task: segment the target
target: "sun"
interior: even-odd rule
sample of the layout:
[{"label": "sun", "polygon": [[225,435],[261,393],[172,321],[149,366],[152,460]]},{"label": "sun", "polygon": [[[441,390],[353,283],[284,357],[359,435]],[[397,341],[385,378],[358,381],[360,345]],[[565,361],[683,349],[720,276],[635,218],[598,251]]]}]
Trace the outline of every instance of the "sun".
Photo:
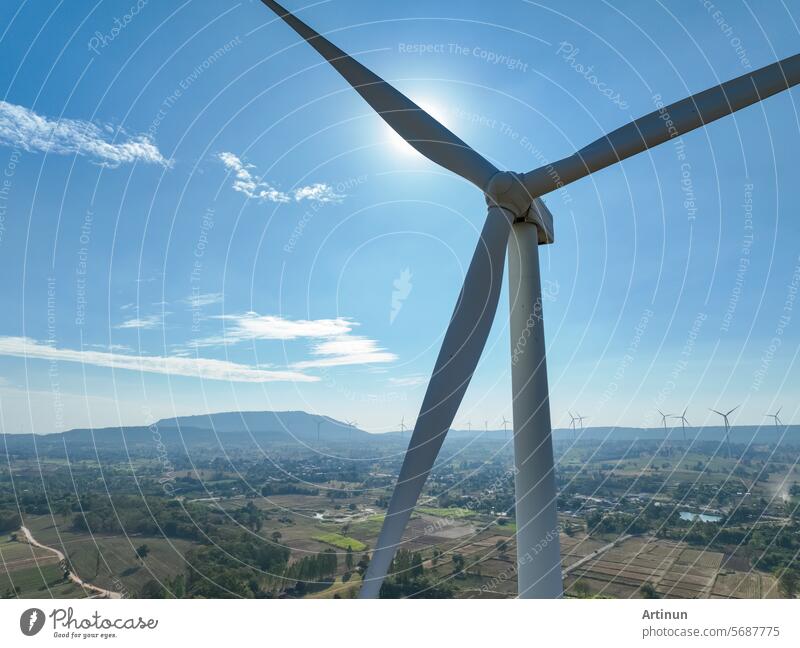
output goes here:
[{"label": "sun", "polygon": [[[396,132],[384,122],[382,122],[382,130],[385,135],[384,141],[394,153],[406,156],[419,156],[420,154]],[[452,122],[452,116],[451,112],[444,108],[438,103],[429,99],[414,100],[418,106],[450,130],[453,130],[448,122]]]}]

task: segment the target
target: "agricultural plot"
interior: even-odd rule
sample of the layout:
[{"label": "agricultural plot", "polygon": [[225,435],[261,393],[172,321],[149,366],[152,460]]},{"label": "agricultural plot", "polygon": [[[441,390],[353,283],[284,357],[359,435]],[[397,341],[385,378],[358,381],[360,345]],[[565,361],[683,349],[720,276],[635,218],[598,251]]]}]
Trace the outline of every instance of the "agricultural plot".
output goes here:
[{"label": "agricultural plot", "polygon": [[566,588],[574,590],[577,583],[583,582],[582,587],[594,594],[617,597],[641,597],[641,588],[647,585],[652,586],[660,596],[667,598],[697,598],[706,597],[710,594],[722,557],[722,553],[697,551],[675,542],[659,540],[648,540],[641,538],[630,538],[575,569],[567,579]]},{"label": "agricultural plot", "polygon": [[[124,596],[136,596],[146,582],[152,580],[163,582],[185,571],[184,553],[195,545],[189,541],[159,537],[106,535],[95,535],[60,529],[54,526],[50,516],[28,517],[26,523],[35,538],[41,543],[59,550],[65,554],[78,575],[88,582],[113,591],[118,591]],[[144,559],[139,559],[134,551],[145,543],[150,551]]]}]

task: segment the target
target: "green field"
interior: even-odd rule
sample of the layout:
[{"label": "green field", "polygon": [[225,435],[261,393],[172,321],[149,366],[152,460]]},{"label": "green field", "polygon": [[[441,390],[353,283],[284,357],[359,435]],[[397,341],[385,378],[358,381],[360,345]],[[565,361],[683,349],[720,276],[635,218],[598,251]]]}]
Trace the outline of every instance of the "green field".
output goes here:
[{"label": "green field", "polygon": [[52,562],[48,564],[18,569],[11,572],[0,574],[0,596],[14,596],[10,593],[16,588],[20,588],[15,595],[21,598],[82,598],[86,597],[80,586],[64,580],[63,573],[58,564]]},{"label": "green field", "polygon": [[[77,533],[70,529],[58,529],[52,525],[52,519],[48,516],[36,517],[30,516],[25,521],[36,539],[44,544],[59,549],[67,555],[76,573],[88,582],[113,591],[118,591],[125,596],[135,597],[144,584],[151,580],[164,582],[185,570],[183,554],[195,544],[185,540],[151,537]],[[136,557],[135,548],[145,543],[151,551],[143,561]]]},{"label": "green field", "polygon": [[367,545],[364,543],[356,539],[335,533],[326,533],[313,536],[313,539],[336,547],[345,550],[349,547],[356,552],[360,552],[367,549]]}]

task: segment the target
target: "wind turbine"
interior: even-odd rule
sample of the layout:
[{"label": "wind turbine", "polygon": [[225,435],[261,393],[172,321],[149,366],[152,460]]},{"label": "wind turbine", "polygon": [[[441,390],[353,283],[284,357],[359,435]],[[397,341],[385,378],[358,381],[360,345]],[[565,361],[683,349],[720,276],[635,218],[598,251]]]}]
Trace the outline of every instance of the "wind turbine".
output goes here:
[{"label": "wind turbine", "polygon": [[404,423],[404,415],[401,419],[400,425],[401,435],[401,440],[404,438],[404,434],[406,427]]},{"label": "wind turbine", "polygon": [[578,412],[577,418],[582,434],[584,430],[584,426],[583,424],[584,420],[588,420],[589,417],[587,417],[581,416]]},{"label": "wind turbine", "polygon": [[663,426],[665,431],[665,438],[666,440],[667,430],[667,417],[671,417],[674,415],[670,414],[667,414],[663,413],[660,409],[656,408],[659,413],[662,419]]},{"label": "wind turbine", "polygon": [[358,424],[357,423],[356,421],[345,421],[349,429],[349,442],[352,443],[353,428]]},{"label": "wind turbine", "polygon": [[579,421],[579,417],[574,416],[569,410],[568,412],[571,420],[570,423],[573,432],[572,439],[574,443],[577,439],[576,428],[576,422]]},{"label": "wind turbine", "polygon": [[728,416],[741,406],[737,405],[737,406],[725,413],[713,409],[709,410],[723,417],[724,422],[727,451],[728,458],[731,458],[731,452],[729,436],[729,431],[730,427],[728,417]]},{"label": "wind turbine", "polygon": [[261,0],[328,61],[392,129],[427,159],[475,184],[486,196],[487,216],[430,379],[382,529],[360,592],[362,598],[377,598],[405,528],[482,354],[497,309],[507,249],[509,253],[509,290],[512,351],[512,375],[519,596],[527,598],[551,598],[563,595],[557,524],[556,493],[544,339],[538,245],[553,243],[553,218],[540,196],[796,85],[800,80],[800,55],[796,55],[661,108],[610,133],[565,158],[527,173],[502,172],[421,108],[273,0]]},{"label": "wind turbine", "polygon": [[672,415],[672,418],[680,419],[682,424],[683,440],[686,441],[686,424],[691,425],[686,418],[685,415],[688,410],[688,407],[686,407],[681,415]]},{"label": "wind turbine", "polygon": [[779,417],[780,412],[783,408],[781,406],[776,412],[775,414],[768,414],[767,417],[773,418],[775,423],[776,429],[779,429],[782,424],[782,422]]},{"label": "wind turbine", "polygon": [[508,439],[508,424],[512,421],[508,421],[503,415],[502,419],[503,429],[504,427],[505,438]]}]

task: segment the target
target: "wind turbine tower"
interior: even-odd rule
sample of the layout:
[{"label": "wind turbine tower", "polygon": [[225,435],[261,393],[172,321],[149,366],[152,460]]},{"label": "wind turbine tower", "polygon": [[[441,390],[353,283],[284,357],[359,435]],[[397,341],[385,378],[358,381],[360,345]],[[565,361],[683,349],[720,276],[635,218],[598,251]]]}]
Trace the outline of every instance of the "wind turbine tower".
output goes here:
[{"label": "wind turbine tower", "polygon": [[727,453],[729,459],[732,455],[731,451],[729,435],[730,426],[728,417],[732,413],[737,409],[738,409],[739,405],[725,413],[713,409],[709,410],[716,413],[722,417],[724,422],[725,432],[725,436],[727,448]]},{"label": "wind turbine tower", "polygon": [[687,440],[686,435],[686,425],[691,425],[686,418],[686,412],[688,411],[688,407],[686,407],[681,415],[673,415],[672,418],[680,419],[682,424],[683,439],[684,443]]}]

